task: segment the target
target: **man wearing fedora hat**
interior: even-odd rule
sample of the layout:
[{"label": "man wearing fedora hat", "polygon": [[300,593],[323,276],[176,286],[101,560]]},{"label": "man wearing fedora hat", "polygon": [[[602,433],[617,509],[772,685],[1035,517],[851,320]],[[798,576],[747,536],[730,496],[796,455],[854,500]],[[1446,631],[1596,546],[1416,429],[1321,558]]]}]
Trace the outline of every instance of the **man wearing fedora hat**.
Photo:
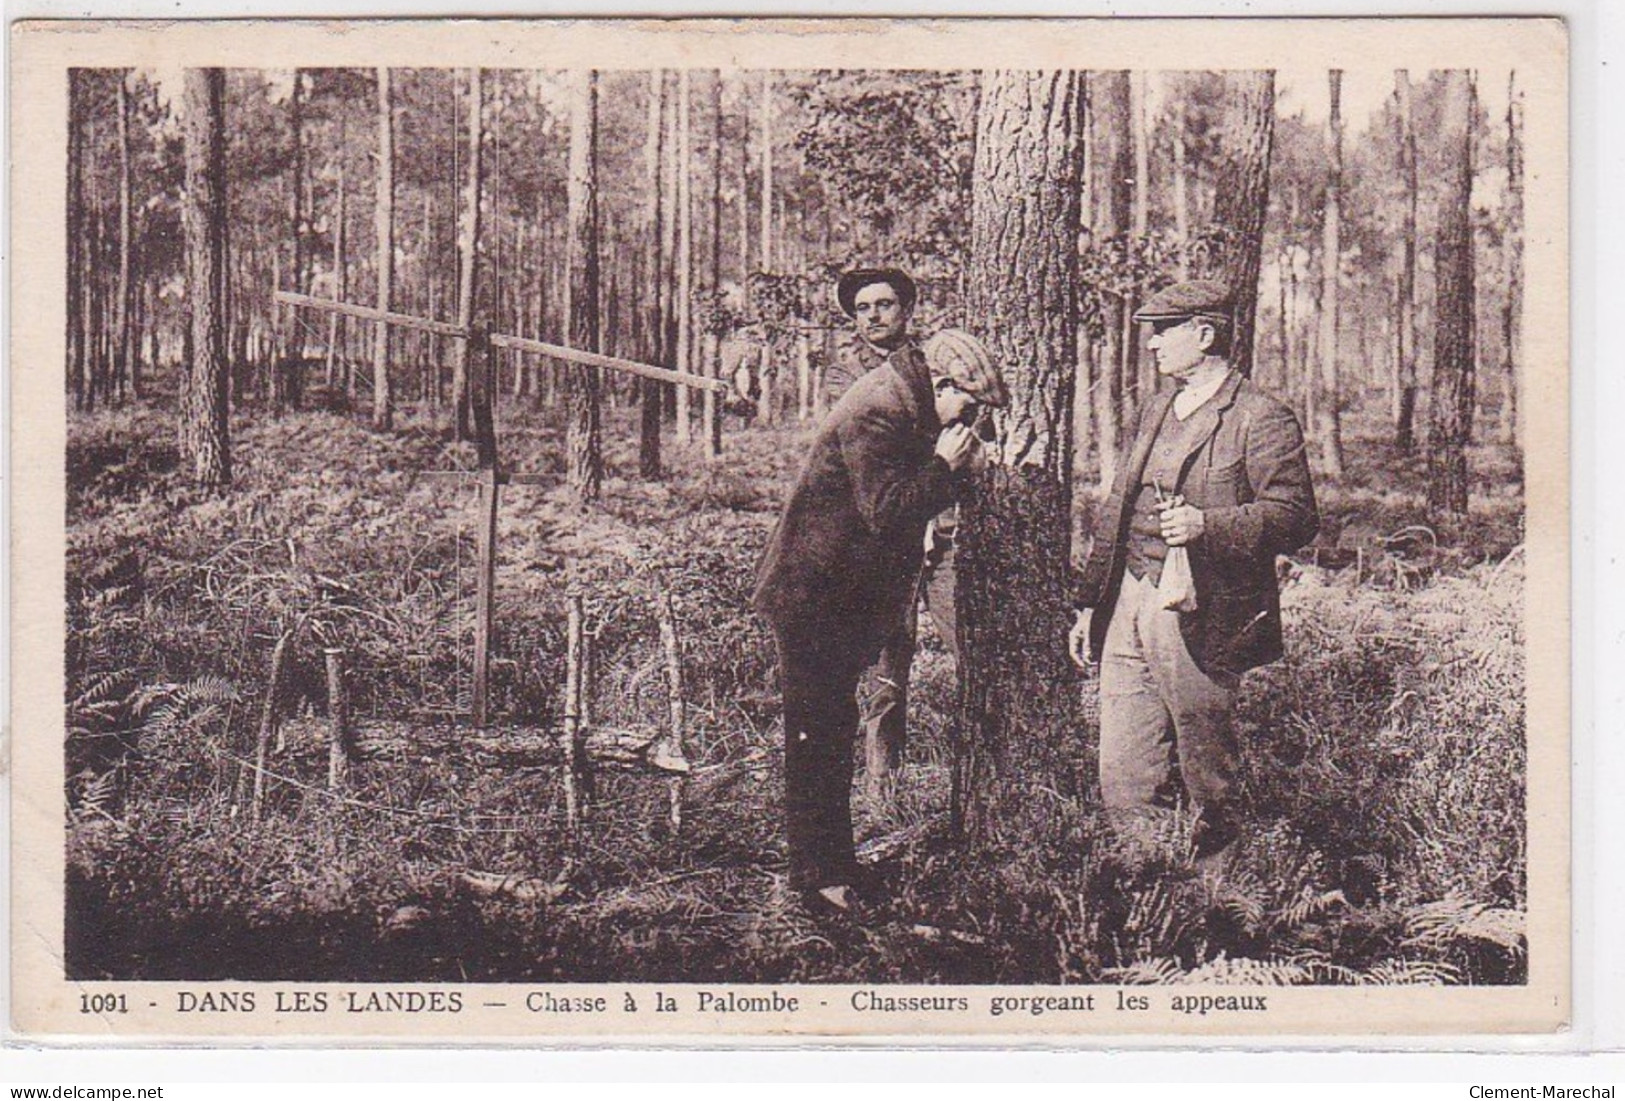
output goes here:
[{"label": "man wearing fedora hat", "polygon": [[[863,710],[866,785],[871,797],[880,797],[887,789],[887,781],[900,765],[907,742],[907,716],[910,677],[918,639],[918,607],[922,598],[930,612],[938,636],[957,660],[953,562],[954,510],[950,509],[931,521],[924,537],[925,557],[914,598],[907,601],[894,632],[884,645],[875,666],[872,691]],[[829,365],[823,384],[830,400],[838,399],[857,379],[890,362],[917,359],[923,354],[909,328],[918,296],[917,284],[907,272],[895,267],[860,267],[840,275],[835,288],[836,301],[843,314],[852,320],[858,340],[852,354]]]},{"label": "man wearing fedora hat", "polygon": [[1215,281],[1174,283],[1153,296],[1132,318],[1151,327],[1149,346],[1160,374],[1175,384],[1145,405],[1132,449],[1097,517],[1093,543],[1074,594],[1079,613],[1068,646],[1080,667],[1092,658],[1100,662],[1101,724],[1099,758],[1103,803],[1118,828],[1130,830],[1161,810],[1182,804],[1196,816],[1195,851],[1201,867],[1220,870],[1239,834],[1234,808],[1238,749],[1230,720],[1237,687],[1245,671],[1283,656],[1275,559],[1308,543],[1318,528],[1318,516],[1300,428],[1291,410],[1233,369],[1229,361],[1232,303],[1227,287]]},{"label": "man wearing fedora hat", "polygon": [[814,909],[847,913],[854,903],[849,892],[858,878],[853,843],[850,801],[859,678],[891,638],[916,592],[927,522],[954,503],[978,442],[972,427],[982,406],[1002,406],[1008,398],[1003,381],[984,348],[966,334],[949,331],[908,355],[895,355],[854,382],[823,423],[759,566],[754,604],[777,634],[784,707],[785,803],[791,883]]}]

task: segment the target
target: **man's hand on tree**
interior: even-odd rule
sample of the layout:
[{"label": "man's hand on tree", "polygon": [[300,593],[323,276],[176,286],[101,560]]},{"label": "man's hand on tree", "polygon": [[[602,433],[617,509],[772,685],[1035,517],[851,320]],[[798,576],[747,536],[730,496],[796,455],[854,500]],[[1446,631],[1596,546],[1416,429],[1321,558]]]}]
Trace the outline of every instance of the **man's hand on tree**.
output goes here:
[{"label": "man's hand on tree", "polygon": [[1183,546],[1199,540],[1205,531],[1205,521],[1203,511],[1187,504],[1182,496],[1175,496],[1159,505],[1162,537],[1169,547]]},{"label": "man's hand on tree", "polygon": [[977,441],[972,429],[961,423],[956,423],[945,428],[939,435],[935,448],[935,455],[943,460],[950,470],[959,471],[968,464],[976,448]]},{"label": "man's hand on tree", "polygon": [[1068,633],[1067,644],[1070,657],[1078,668],[1087,670],[1090,664],[1089,643],[1089,636],[1092,617],[1092,609],[1079,609],[1076,614],[1075,622]]}]

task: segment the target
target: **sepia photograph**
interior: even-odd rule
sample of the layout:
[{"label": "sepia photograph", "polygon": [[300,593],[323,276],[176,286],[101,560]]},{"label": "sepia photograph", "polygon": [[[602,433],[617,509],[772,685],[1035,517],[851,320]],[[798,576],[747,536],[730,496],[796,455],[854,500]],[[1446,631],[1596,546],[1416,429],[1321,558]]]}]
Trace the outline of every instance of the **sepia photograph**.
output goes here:
[{"label": "sepia photograph", "polygon": [[[1295,25],[1252,21],[1258,47],[1158,53],[1144,24],[1086,50],[1088,25],[942,23],[910,54],[911,23],[819,24],[812,40],[763,19],[720,24],[449,25],[444,53],[422,28],[340,45],[292,27],[252,65],[241,25],[94,32],[24,24],[12,79],[47,91],[12,104],[41,127],[24,165],[44,180],[39,285],[13,302],[14,468],[46,520],[18,549],[50,628],[17,633],[19,696],[57,700],[18,729],[13,864],[50,958],[14,968],[13,1004],[53,1031],[266,1030],[275,1021],[491,1015],[462,1029],[677,1030],[853,1034],[1135,1030],[1299,1031],[1555,1030],[1567,1021],[1568,931],[1567,856],[1567,427],[1564,26],[1556,20],[1391,23],[1326,25],[1294,51]],[[1398,1026],[1333,999],[1298,1019],[1291,991],[1389,995]],[[13,918],[14,953],[34,953],[32,921]],[[1448,1000],[1459,987],[1505,992],[1507,1002]]]}]

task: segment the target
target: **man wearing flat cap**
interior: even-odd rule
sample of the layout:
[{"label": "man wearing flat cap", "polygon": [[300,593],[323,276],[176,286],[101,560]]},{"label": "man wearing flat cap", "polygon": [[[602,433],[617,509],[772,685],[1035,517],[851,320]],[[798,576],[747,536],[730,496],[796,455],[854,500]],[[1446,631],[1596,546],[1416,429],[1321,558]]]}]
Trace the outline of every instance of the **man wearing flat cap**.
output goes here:
[{"label": "man wearing flat cap", "polygon": [[1235,805],[1238,748],[1231,722],[1237,687],[1244,672],[1283,656],[1275,557],[1295,551],[1314,537],[1319,521],[1301,431],[1292,411],[1230,366],[1232,299],[1220,282],[1175,283],[1153,296],[1132,318],[1152,327],[1148,343],[1160,374],[1175,384],[1147,403],[1131,451],[1098,515],[1093,542],[1074,595],[1079,614],[1068,643],[1075,662],[1100,661],[1101,724],[1099,758],[1103,803],[1117,828],[1133,831],[1157,813],[1182,805],[1195,815],[1195,852],[1202,868],[1221,871],[1239,834]]},{"label": "man wearing flat cap", "polygon": [[894,633],[907,604],[915,598],[927,522],[955,502],[978,442],[972,428],[982,405],[1001,406],[1008,400],[1004,383],[986,351],[965,333],[939,334],[912,355],[896,356],[856,380],[823,422],[759,567],[754,604],[777,634],[784,705],[786,817],[791,884],[815,911],[850,912],[857,875],[850,807],[858,680]]}]

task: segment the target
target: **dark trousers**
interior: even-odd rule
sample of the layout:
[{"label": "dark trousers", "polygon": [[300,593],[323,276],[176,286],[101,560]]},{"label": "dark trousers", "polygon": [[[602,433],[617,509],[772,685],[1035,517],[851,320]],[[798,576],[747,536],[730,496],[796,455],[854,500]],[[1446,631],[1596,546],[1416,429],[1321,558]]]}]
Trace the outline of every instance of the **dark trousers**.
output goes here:
[{"label": "dark trousers", "polygon": [[858,722],[857,685],[869,657],[829,628],[778,633],[784,711],[785,751],[785,805],[791,886],[801,891],[854,882],[856,868],[851,811],[851,786],[854,768],[854,745]]}]

